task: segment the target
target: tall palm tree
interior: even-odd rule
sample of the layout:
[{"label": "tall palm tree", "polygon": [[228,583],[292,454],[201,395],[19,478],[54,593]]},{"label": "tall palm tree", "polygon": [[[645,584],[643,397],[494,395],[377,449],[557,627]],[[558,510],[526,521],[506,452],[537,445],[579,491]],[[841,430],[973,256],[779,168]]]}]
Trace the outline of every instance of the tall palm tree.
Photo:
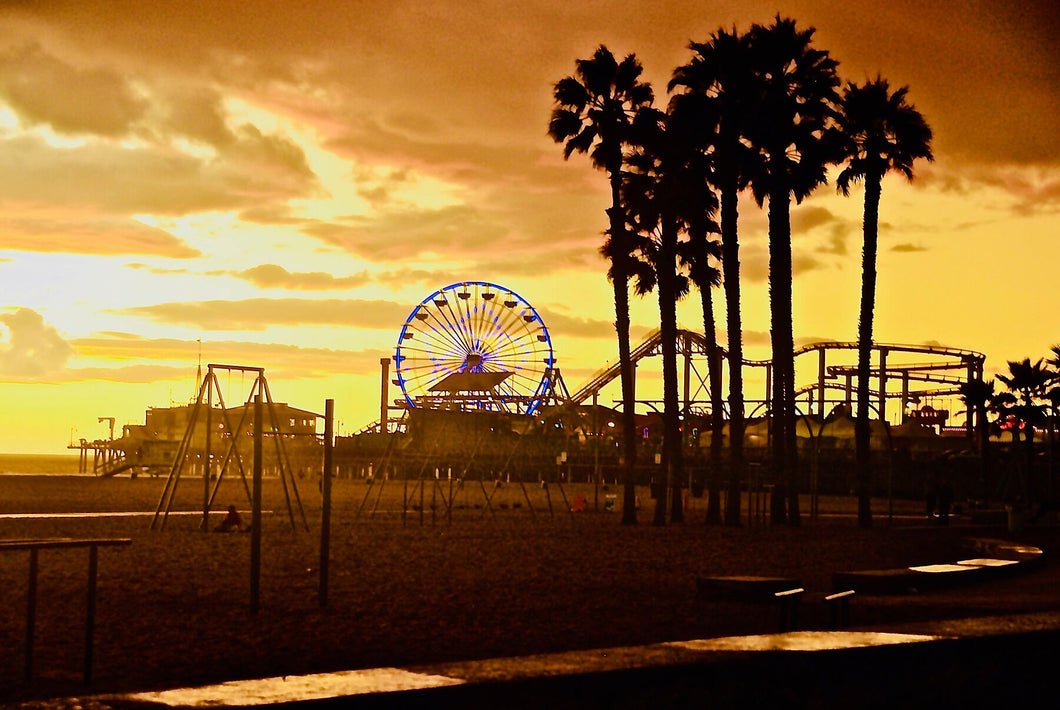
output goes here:
[{"label": "tall palm tree", "polygon": [[[711,224],[706,213],[699,218],[689,214],[688,240],[681,245],[680,257],[687,266],[689,277],[699,291],[704,324],[704,335],[708,360],[708,376],[711,413],[711,430],[706,523],[711,524],[721,523],[720,490],[720,480],[718,476],[718,464],[722,454],[724,417],[721,368],[722,354],[717,339],[717,329],[712,290],[722,284],[722,271],[714,265],[721,259],[721,244],[709,238]],[[704,181],[702,186],[709,191]]]},{"label": "tall palm tree", "polygon": [[680,234],[685,228],[684,220],[691,198],[700,196],[689,173],[690,152],[686,138],[664,112],[644,109],[636,119],[637,150],[629,159],[630,170],[626,177],[623,196],[628,219],[638,233],[649,237],[650,249],[645,255],[655,267],[660,314],[661,347],[663,366],[664,434],[663,461],[666,473],[657,500],[654,524],[665,525],[666,501],[670,501],[670,519],[676,523],[684,519],[680,483],[683,479],[682,441],[677,371],[677,327],[676,304],[688,291],[687,278],[678,272],[677,261]]},{"label": "tall palm tree", "polygon": [[611,191],[611,205],[608,211],[611,261],[610,276],[614,292],[623,406],[623,435],[625,467],[622,524],[636,524],[635,485],[636,453],[634,377],[629,336],[629,307],[627,259],[631,251],[621,208],[621,176],[624,160],[624,151],[634,117],[639,110],[651,106],[654,100],[652,86],[640,79],[644,68],[632,53],[619,62],[605,46],[600,45],[591,58],[577,60],[575,75],[565,77],[555,84],[553,93],[555,104],[547,131],[554,141],[564,143],[564,158],[576,152],[589,154],[595,167],[608,173]]},{"label": "tall palm tree", "polygon": [[852,183],[864,182],[865,188],[863,225],[862,284],[858,333],[857,406],[855,430],[859,526],[870,527],[872,522],[870,503],[871,489],[869,410],[869,375],[872,344],[875,297],[879,210],[882,179],[887,172],[898,172],[913,180],[913,163],[918,159],[933,160],[931,149],[932,131],[920,113],[906,99],[908,88],[902,87],[892,92],[886,80],[878,77],[861,85],[847,83],[842,97],[838,121],[846,147],[846,163],[837,180],[837,189],[848,196]]},{"label": "tall palm tree", "polygon": [[[786,491],[788,508],[787,519],[793,526],[800,523],[796,458],[790,200],[799,203],[826,181],[826,166],[840,158],[837,136],[830,129],[838,96],[837,62],[826,51],[812,47],[814,29],[799,30],[794,20],[777,16],[770,26],[754,25],[748,33],[754,73],[762,85],[762,97],[747,132],[762,161],[762,171],[751,179],[752,192],[760,207],[768,201],[769,285],[773,371],[773,458],[778,476],[778,491]],[[777,523],[785,520],[782,493],[774,500],[772,520]]]},{"label": "tall palm tree", "polygon": [[705,135],[699,147],[712,161],[711,183],[720,192],[720,224],[722,243],[722,268],[725,299],[727,350],[729,378],[729,475],[724,520],[726,525],[734,526],[740,523],[740,491],[744,468],[744,399],[742,369],[743,364],[738,225],[738,195],[747,186],[748,164],[754,156],[742,141],[760,98],[759,84],[751,66],[749,41],[746,35],[719,28],[707,42],[689,44],[694,56],[688,63],[675,69],[668,89],[681,88],[684,93],[674,96],[672,112],[676,115],[686,113],[698,119]]}]

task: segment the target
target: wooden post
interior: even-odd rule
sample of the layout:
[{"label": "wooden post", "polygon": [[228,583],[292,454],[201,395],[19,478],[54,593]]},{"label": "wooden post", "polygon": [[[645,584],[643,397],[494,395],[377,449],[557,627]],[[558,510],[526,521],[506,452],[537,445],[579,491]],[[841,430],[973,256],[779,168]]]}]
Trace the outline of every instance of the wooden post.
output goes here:
[{"label": "wooden post", "polygon": [[250,592],[250,610],[252,615],[257,615],[260,605],[261,524],[262,494],[262,451],[263,429],[263,413],[261,389],[259,376],[259,390],[254,399],[254,412],[253,459],[252,510],[251,567]]},{"label": "wooden post", "polygon": [[324,459],[322,477],[322,506],[319,578],[319,605],[322,609],[327,607],[328,599],[330,533],[331,498],[331,484],[333,461],[333,433],[334,399],[327,399],[325,405]]}]

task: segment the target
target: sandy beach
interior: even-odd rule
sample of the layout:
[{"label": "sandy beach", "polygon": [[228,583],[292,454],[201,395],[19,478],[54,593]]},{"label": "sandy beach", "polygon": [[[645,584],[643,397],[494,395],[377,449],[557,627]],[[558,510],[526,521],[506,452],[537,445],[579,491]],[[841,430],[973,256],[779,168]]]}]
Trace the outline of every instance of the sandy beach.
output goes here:
[{"label": "sandy beach", "polygon": [[[801,528],[775,527],[746,518],[739,529],[703,525],[704,499],[690,499],[685,524],[651,527],[646,489],[638,527],[620,527],[618,513],[602,510],[609,492],[586,485],[549,488],[476,482],[428,484],[421,490],[394,481],[369,486],[359,479],[335,481],[330,546],[329,607],[318,608],[321,494],[315,481],[297,482],[308,533],[296,504],[293,528],[282,486],[274,479],[265,481],[260,614],[249,613],[250,534],[200,533],[201,515],[187,514],[201,508],[202,479],[183,479],[164,530],[149,529],[166,479],[0,476],[0,538],[129,537],[129,547],[100,549],[94,692],[153,689],[234,679],[769,632],[776,629],[776,611],[747,604],[696,600],[695,578],[700,575],[771,575],[797,578],[808,592],[830,592],[833,572],[947,562],[970,556],[965,542],[971,536],[1009,536],[1005,527],[974,528],[960,515],[946,528],[924,519],[919,501],[874,501],[877,525],[867,530],[856,527],[853,498],[822,498],[816,521],[807,517]],[[14,701],[80,692],[87,562],[85,550],[41,551],[38,590],[35,681],[27,687],[22,680],[28,552],[0,554],[0,640],[0,701]],[[859,598],[851,614],[854,626],[900,626],[967,616],[1060,609],[1060,571],[1049,557],[1039,570],[1012,578],[916,595]],[[211,519],[216,524],[229,502],[250,516],[242,483],[237,477],[222,484]],[[1015,535],[1048,551],[1056,549],[1056,528],[1030,527]],[[825,610],[807,604],[801,622],[806,628],[827,623]],[[587,511],[571,514],[565,502],[584,495]],[[74,516],[83,512],[126,515]],[[402,496],[412,501],[403,516]]]}]

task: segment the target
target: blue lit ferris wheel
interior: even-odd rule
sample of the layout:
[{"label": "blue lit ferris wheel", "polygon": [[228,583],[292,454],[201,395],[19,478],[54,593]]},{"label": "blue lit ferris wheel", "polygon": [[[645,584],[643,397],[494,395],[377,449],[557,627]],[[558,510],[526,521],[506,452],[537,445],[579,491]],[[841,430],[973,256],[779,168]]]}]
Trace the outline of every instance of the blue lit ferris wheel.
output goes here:
[{"label": "blue lit ferris wheel", "polygon": [[439,289],[414,308],[401,330],[394,356],[396,379],[409,406],[533,414],[545,394],[554,364],[552,346],[547,328],[538,314],[527,301],[509,289],[488,282],[461,282]]}]

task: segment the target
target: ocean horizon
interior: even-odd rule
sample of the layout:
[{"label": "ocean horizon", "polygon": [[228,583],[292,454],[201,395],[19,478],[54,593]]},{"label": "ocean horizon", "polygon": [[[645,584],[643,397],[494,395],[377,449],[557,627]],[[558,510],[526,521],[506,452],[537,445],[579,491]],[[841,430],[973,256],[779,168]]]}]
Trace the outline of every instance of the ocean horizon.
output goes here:
[{"label": "ocean horizon", "polygon": [[0,475],[78,475],[79,454],[16,454],[0,453]]}]

